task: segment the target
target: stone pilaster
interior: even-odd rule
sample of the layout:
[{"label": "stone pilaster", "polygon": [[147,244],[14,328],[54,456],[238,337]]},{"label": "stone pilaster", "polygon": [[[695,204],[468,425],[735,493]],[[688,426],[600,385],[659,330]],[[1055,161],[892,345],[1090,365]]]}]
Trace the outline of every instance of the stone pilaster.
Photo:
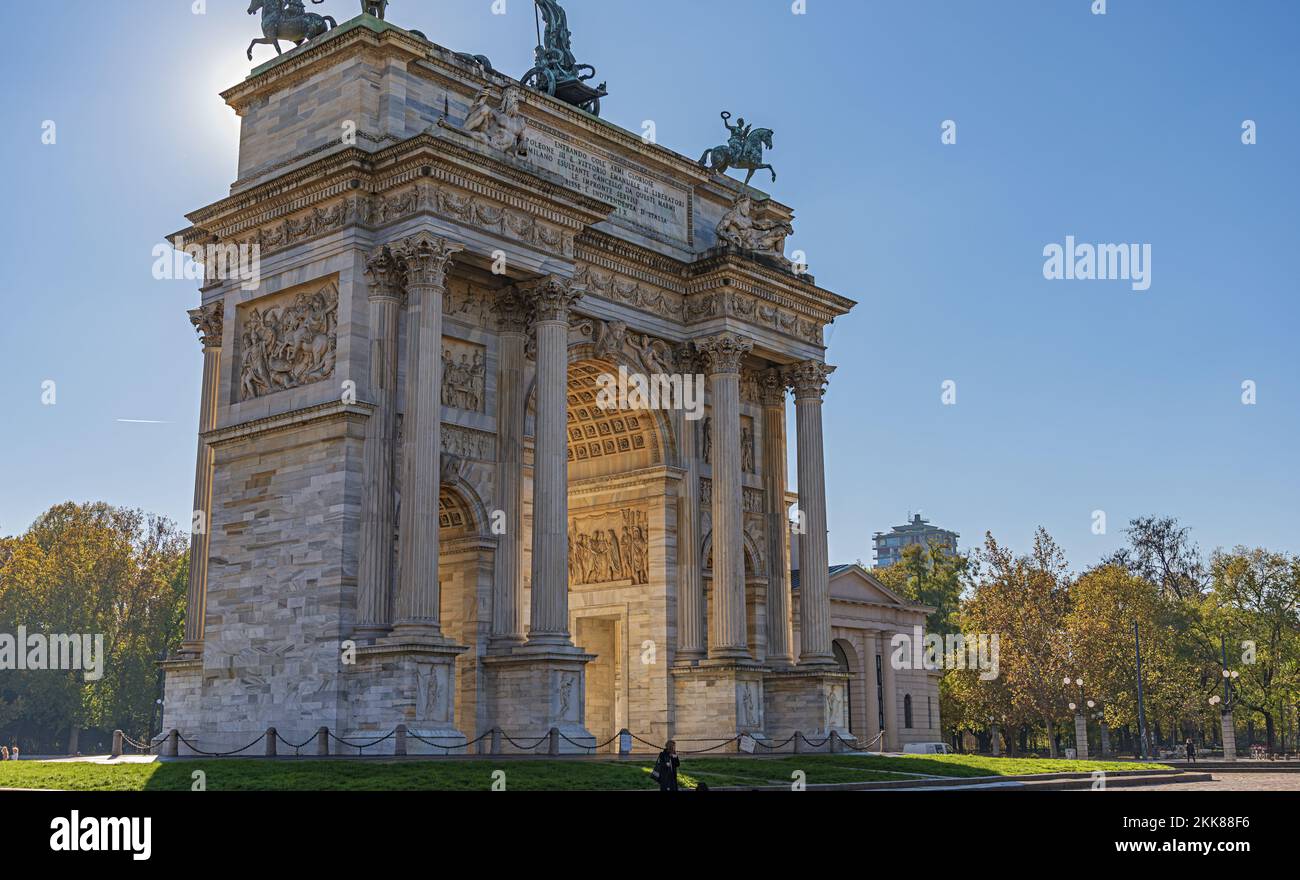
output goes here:
[{"label": "stone pilaster", "polygon": [[490,639],[492,650],[505,650],[524,643],[523,560],[523,512],[522,497],[525,408],[524,372],[529,303],[519,289],[512,286],[499,291],[494,307],[499,331],[498,430],[498,499],[505,523],[505,532],[498,544],[495,563],[493,612]]},{"label": "stone pilaster", "polygon": [[799,508],[803,526],[800,536],[800,564],[801,664],[831,665],[835,663],[831,645],[831,633],[825,480],[823,449],[822,400],[826,381],[835,368],[816,361],[805,361],[788,369],[787,378],[794,392],[796,405]]},{"label": "stone pilaster", "polygon": [[[865,638],[865,655],[864,659],[865,675],[865,702],[866,709],[865,746],[872,750],[882,751],[884,747],[881,737],[880,706],[876,657],[882,653],[878,632],[868,631]],[[883,654],[882,659],[886,663],[889,655]]]},{"label": "stone pilaster", "polygon": [[793,665],[792,612],[789,551],[787,537],[789,530],[785,499],[787,483],[786,414],[786,385],[779,370],[769,369],[761,377],[761,397],[763,408],[763,471],[765,502],[765,526],[767,537],[768,582],[767,599],[767,663],[774,668]]},{"label": "stone pilaster", "polygon": [[713,605],[708,654],[711,660],[747,658],[749,653],[746,629],[745,578],[744,565],[739,383],[742,362],[753,346],[752,341],[730,331],[696,341],[696,347],[708,364],[712,398],[711,489],[712,501]]},{"label": "stone pilaster", "polygon": [[356,638],[368,643],[391,630],[393,546],[396,520],[394,475],[397,409],[398,345],[402,278],[399,264],[389,247],[385,246],[375,252],[367,262],[366,275],[369,283],[370,361],[369,393],[375,409],[367,425],[364,452],[363,506],[360,539]]},{"label": "stone pilaster", "polygon": [[181,654],[202,655],[205,623],[213,470],[213,454],[203,435],[215,427],[218,404],[222,339],[224,328],[224,301],[219,300],[188,312],[189,316],[201,338],[203,349],[203,371],[195,478],[185,634]]},{"label": "stone pilaster", "polygon": [[569,308],[583,293],[558,276],[551,276],[524,289],[532,305],[536,340],[536,434],[534,467],[533,526],[531,595],[531,624],[528,644],[534,646],[572,647],[569,629],[568,598],[568,490],[567,405]]},{"label": "stone pilaster", "polygon": [[880,635],[882,663],[885,730],[881,747],[881,751],[896,751],[900,750],[896,672],[893,662],[893,647],[890,641],[894,633],[890,631],[882,631]]},{"label": "stone pilaster", "polygon": [[405,273],[407,290],[407,364],[405,392],[403,471],[401,488],[399,577],[395,633],[406,639],[442,641],[438,568],[439,555],[440,433],[442,369],[442,321],[445,280],[452,256],[463,247],[422,232],[399,243],[393,250]]},{"label": "stone pilaster", "polygon": [[[699,487],[700,476],[699,440],[702,420],[689,420],[684,407],[675,410],[677,435],[680,439],[681,464],[685,472],[679,504],[677,524],[678,582],[678,642],[677,661],[694,664],[707,656],[705,597],[702,578]],[[689,378],[694,382],[699,360],[690,344],[685,344],[676,349],[677,368],[683,375],[683,381]]]}]

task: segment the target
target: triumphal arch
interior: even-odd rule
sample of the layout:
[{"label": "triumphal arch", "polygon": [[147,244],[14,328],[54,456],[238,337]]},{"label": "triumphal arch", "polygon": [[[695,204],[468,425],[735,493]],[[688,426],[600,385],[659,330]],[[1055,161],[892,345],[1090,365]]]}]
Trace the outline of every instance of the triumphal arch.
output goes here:
[{"label": "triumphal arch", "polygon": [[[496,728],[510,751],[559,730],[563,751],[587,750],[626,728],[646,742],[704,748],[746,734],[765,742],[848,733],[846,680],[832,650],[822,426],[825,327],[854,303],[817,286],[811,274],[783,254],[793,210],[722,171],[758,167],[773,135],[724,113],[726,145],[687,157],[598,117],[607,89],[576,63],[558,2],[538,0],[548,28],[533,70],[519,81],[495,70],[490,59],[455,51],[366,13],[266,62],[222,96],[242,119],[238,175],[227,197],[193,213],[174,243],[206,262],[200,306],[191,312],[205,357],[185,647],[166,663],[165,725],[205,752],[240,748],[273,727],[285,741],[307,741],[323,726],[345,741],[372,741],[405,724],[410,752],[484,747]],[[231,254],[256,255],[256,277],[221,271]],[[787,447],[797,443],[799,503],[787,489]],[[797,601],[791,598],[791,541],[803,563]],[[787,407],[793,406],[798,435],[787,438]]]}]

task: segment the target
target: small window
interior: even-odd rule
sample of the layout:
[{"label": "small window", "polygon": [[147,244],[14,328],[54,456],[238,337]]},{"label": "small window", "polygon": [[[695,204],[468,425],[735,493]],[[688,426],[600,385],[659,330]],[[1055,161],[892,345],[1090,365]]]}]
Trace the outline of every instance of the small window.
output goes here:
[{"label": "small window", "polygon": [[913,716],[912,699],[909,693],[904,697],[904,724],[905,728],[909,729],[913,728]]}]

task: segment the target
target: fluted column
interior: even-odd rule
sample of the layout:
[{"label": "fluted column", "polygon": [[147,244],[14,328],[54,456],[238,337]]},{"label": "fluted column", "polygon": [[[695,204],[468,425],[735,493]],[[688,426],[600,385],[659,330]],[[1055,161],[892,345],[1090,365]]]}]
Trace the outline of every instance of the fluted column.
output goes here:
[{"label": "fluted column", "polygon": [[786,414],[786,385],[780,370],[770,369],[762,374],[760,391],[763,408],[763,468],[768,569],[767,626],[767,663],[773,667],[793,665],[792,612],[789,552],[787,538],[789,530],[785,499],[787,484]]},{"label": "fluted column", "polygon": [[536,338],[536,401],[531,588],[531,622],[527,644],[539,647],[571,647],[568,614],[568,512],[567,397],[569,309],[582,293],[559,276],[550,276],[524,290],[532,305]]},{"label": "fluted column", "polygon": [[394,477],[396,430],[400,304],[402,283],[400,265],[388,246],[377,250],[366,263],[366,275],[369,285],[370,363],[369,393],[374,410],[366,429],[363,468],[363,503],[360,547],[356,637],[368,642],[391,630],[393,546],[396,513]]},{"label": "fluted column", "polygon": [[445,280],[453,255],[464,248],[423,232],[402,241],[393,249],[407,280],[407,360],[403,430],[403,466],[400,519],[400,565],[395,629],[402,637],[441,640],[439,562],[440,428],[442,371],[442,321]]},{"label": "fluted column", "polygon": [[711,388],[712,417],[711,467],[713,580],[713,603],[708,654],[710,660],[744,658],[749,655],[746,620],[744,551],[743,542],[742,478],[739,382],[743,359],[752,350],[753,342],[732,332],[723,332],[696,342],[697,349],[707,359]]},{"label": "fluted column", "polygon": [[524,429],[526,406],[524,394],[524,366],[529,303],[517,287],[508,287],[498,293],[494,308],[497,317],[499,349],[499,368],[497,388],[498,410],[498,499],[504,518],[505,534],[500,536],[496,554],[491,639],[494,650],[524,643],[523,571],[523,512],[522,497]]},{"label": "fluted column", "polygon": [[[677,526],[678,582],[678,644],[677,661],[693,662],[707,657],[706,614],[700,553],[701,549],[699,488],[700,470],[698,435],[703,421],[687,419],[687,410],[680,407],[674,410],[682,464],[685,473],[679,503]],[[677,367],[684,381],[695,381],[698,359],[691,345],[678,346],[676,353]]]},{"label": "fluted column", "polygon": [[203,349],[203,373],[198,431],[199,435],[197,450],[186,618],[182,653],[201,654],[204,640],[209,539],[211,526],[211,505],[214,456],[203,435],[215,427],[217,410],[222,339],[224,324],[224,300],[219,300],[188,312],[190,319],[201,338]]},{"label": "fluted column", "polygon": [[794,391],[796,408],[798,489],[803,528],[800,537],[800,564],[801,664],[835,665],[831,644],[831,626],[824,458],[823,453],[822,402],[826,381],[835,368],[816,361],[805,361],[788,369],[787,378]]}]

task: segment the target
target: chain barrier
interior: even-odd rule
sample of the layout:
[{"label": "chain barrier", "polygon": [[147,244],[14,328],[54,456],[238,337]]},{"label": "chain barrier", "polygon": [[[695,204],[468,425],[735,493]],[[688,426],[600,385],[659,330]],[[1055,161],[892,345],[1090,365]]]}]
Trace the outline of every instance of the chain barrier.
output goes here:
[{"label": "chain barrier", "polygon": [[200,749],[183,736],[178,733],[177,735],[178,739],[194,752],[205,757],[227,757],[239,754],[255,746],[266,738],[265,732],[255,740],[247,745],[239,749],[227,752],[208,752]]},{"label": "chain barrier", "polygon": [[[447,744],[436,740],[452,740],[450,737],[427,738],[408,731],[405,736],[441,750],[449,757],[453,749],[467,749],[487,739],[497,731],[503,740],[521,752],[533,752],[551,739],[550,731],[531,744],[520,743],[501,730],[492,729],[472,740]],[[754,738],[755,746],[773,754],[799,740],[811,748],[820,749],[833,741],[834,734],[819,740],[811,740],[801,732],[796,732],[778,744],[769,744]],[[348,748],[356,748],[358,757],[364,756],[364,750],[377,746],[396,736],[398,732],[396,728],[382,736],[367,742],[351,741],[338,736],[325,728],[328,739]],[[238,755],[249,750],[267,738],[266,732],[242,748],[223,752],[204,751],[177,731],[177,739],[197,755],[216,758]],[[621,732],[600,743],[590,745],[576,741],[557,731],[559,738],[588,754],[595,754],[620,739]],[[680,755],[699,755],[712,753],[741,742],[745,735],[738,735],[704,748],[679,751]],[[123,742],[147,754],[168,737],[170,733],[163,733],[153,742],[141,743],[123,734]],[[314,734],[301,743],[294,744],[277,733],[272,734],[286,746],[295,750],[295,755],[301,756],[301,750],[318,740],[318,734]],[[628,731],[631,739],[660,753],[665,746],[649,741]],[[871,741],[855,750],[868,751],[882,740],[884,735],[882,731]]]}]

